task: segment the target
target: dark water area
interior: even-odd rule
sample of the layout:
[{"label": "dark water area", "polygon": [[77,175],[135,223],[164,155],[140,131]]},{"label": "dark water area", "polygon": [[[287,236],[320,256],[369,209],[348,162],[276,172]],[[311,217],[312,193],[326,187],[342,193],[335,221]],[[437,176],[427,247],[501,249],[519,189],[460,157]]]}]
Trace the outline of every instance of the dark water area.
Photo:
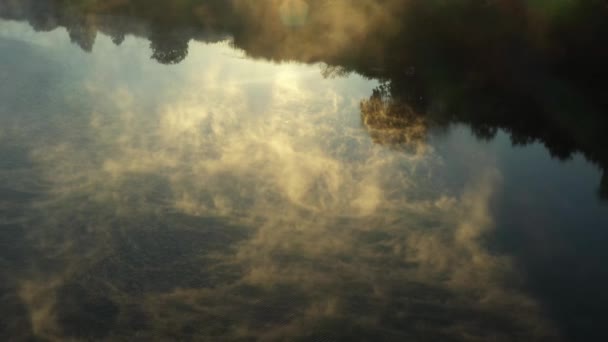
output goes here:
[{"label": "dark water area", "polygon": [[0,341],[608,341],[608,266],[608,134],[608,43],[608,2],[596,0],[427,0],[110,0],[0,0]]}]

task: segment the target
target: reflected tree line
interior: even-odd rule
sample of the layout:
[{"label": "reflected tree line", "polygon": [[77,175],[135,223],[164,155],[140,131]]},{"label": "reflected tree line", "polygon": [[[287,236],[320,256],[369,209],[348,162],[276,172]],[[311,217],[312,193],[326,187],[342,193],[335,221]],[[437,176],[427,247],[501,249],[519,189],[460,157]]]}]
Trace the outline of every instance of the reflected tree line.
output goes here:
[{"label": "reflected tree line", "polygon": [[[163,64],[175,64],[186,58],[190,40],[209,42],[231,39],[234,46],[254,57],[277,61],[322,62],[334,67],[384,81],[384,85],[362,104],[363,121],[377,142],[394,145],[424,139],[424,127],[446,126],[452,123],[466,123],[480,139],[491,139],[500,128],[510,133],[513,144],[522,145],[537,141],[543,143],[555,158],[566,159],[579,152],[605,170],[608,165],[605,130],[608,125],[605,78],[608,73],[605,38],[608,34],[608,7],[605,1],[537,1],[505,0],[475,1],[362,0],[353,2],[318,0],[275,0],[271,1],[231,0],[144,1],[140,0],[91,1],[39,0],[14,1],[2,0],[0,4],[0,18],[26,20],[37,30],[47,31],[64,26],[73,42],[86,51],[92,50],[98,32],[108,35],[119,45],[128,34],[150,39],[152,58]],[[605,171],[599,192],[604,198],[608,197],[608,177]]]}]

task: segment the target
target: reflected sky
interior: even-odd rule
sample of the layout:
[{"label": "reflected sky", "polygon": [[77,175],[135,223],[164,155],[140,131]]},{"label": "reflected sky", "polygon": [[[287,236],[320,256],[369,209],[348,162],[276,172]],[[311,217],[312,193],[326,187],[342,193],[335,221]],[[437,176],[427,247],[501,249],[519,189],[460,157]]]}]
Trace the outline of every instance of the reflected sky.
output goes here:
[{"label": "reflected sky", "polygon": [[[604,277],[601,242],[607,242],[608,211],[595,195],[603,173],[578,152],[567,163],[552,159],[542,142],[512,147],[513,135],[499,128],[491,141],[478,140],[475,123],[438,124],[436,117],[416,115],[417,107],[380,94],[385,79],[375,80],[319,62],[314,48],[293,49],[296,38],[279,47],[312,63],[276,62],[251,58],[259,48],[235,49],[235,38],[189,43],[186,57],[175,63],[156,63],[159,57],[146,39],[128,35],[118,46],[112,36],[99,34],[88,50],[69,42],[64,27],[40,34],[24,23],[0,20],[0,245],[1,315],[0,336],[7,339],[66,340],[354,341],[358,340],[415,341],[561,340],[587,328],[578,319],[600,322],[597,313],[608,301],[595,296],[596,307],[569,285],[582,282],[581,288],[599,296]],[[297,29],[313,18],[305,1],[293,0],[278,5],[281,22],[289,29]],[[336,24],[348,34],[363,34],[346,21]],[[344,47],[333,43],[329,59]],[[576,306],[582,305],[590,317],[577,314]],[[347,38],[330,36],[336,42],[347,42]],[[566,313],[571,309],[578,315],[576,320]]]}]

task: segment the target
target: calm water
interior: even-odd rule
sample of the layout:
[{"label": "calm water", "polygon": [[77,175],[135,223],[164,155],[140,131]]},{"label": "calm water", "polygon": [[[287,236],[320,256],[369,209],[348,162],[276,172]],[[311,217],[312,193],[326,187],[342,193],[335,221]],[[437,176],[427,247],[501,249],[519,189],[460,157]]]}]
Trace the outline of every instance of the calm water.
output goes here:
[{"label": "calm water", "polygon": [[608,265],[608,173],[608,103],[607,68],[608,6],[602,1],[551,1],[251,0],[117,1],[0,0],[0,339],[6,341],[168,341],[600,341],[608,338]]}]

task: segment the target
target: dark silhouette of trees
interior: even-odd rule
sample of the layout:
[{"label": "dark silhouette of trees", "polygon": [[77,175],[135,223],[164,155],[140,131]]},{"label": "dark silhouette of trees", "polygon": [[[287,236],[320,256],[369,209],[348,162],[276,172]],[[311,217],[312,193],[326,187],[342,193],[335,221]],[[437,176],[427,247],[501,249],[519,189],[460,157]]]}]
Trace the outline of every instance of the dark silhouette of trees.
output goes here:
[{"label": "dark silhouette of trees", "polygon": [[167,33],[160,31],[151,34],[150,41],[151,41],[150,46],[152,53],[151,58],[162,64],[177,64],[184,60],[188,54],[188,48],[189,38],[185,35],[171,32]]}]

